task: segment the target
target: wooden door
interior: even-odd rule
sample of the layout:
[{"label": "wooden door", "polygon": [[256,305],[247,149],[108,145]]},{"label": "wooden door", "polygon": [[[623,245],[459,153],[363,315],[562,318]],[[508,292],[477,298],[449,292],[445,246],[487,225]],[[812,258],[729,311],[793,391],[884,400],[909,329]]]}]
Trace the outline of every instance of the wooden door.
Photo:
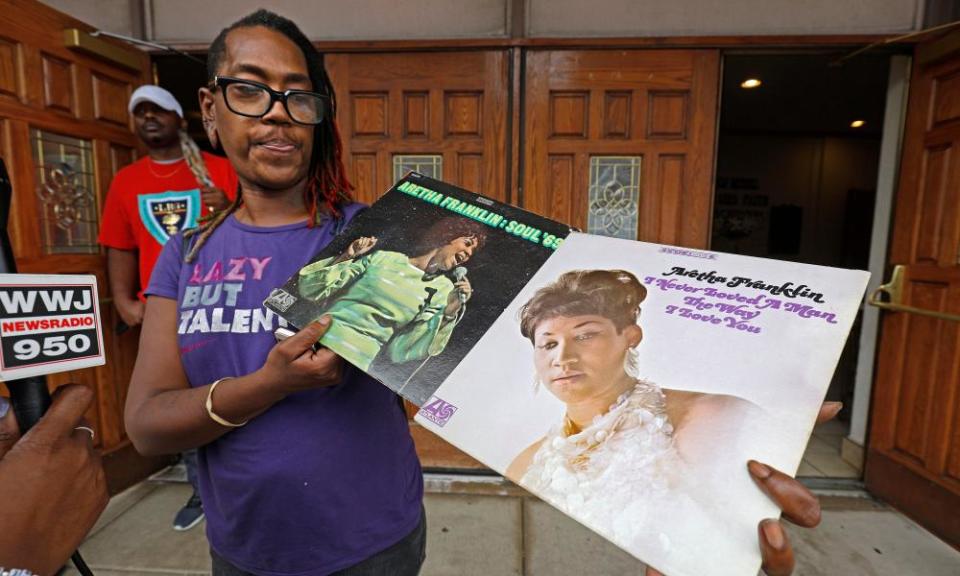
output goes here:
[{"label": "wooden door", "polygon": [[[97,398],[87,417],[96,429],[96,443],[103,452],[109,487],[114,492],[139,480],[162,463],[159,459],[143,459],[136,454],[124,431],[122,411],[136,353],[139,330],[117,336],[111,328],[118,321],[110,299],[104,258],[96,241],[103,202],[113,174],[135,158],[137,144],[126,108],[130,92],[138,85],[149,81],[147,55],[124,45],[101,41],[108,53],[106,58],[66,47],[65,30],[74,29],[89,33],[94,28],[32,0],[0,0],[4,23],[0,30],[0,154],[8,165],[14,193],[9,230],[20,273],[93,274],[98,278],[107,362],[105,366],[53,375],[48,379],[51,389],[64,382],[81,382],[95,389]],[[53,177],[56,170],[63,178]]]},{"label": "wooden door", "polygon": [[506,51],[444,52],[355,54],[327,54],[325,63],[337,91],[338,121],[345,146],[344,155],[359,201],[369,203],[375,200],[406,172],[403,168],[418,165],[421,172],[492,198],[506,200],[508,69]]},{"label": "wooden door", "polygon": [[[886,500],[953,545],[960,546],[960,337],[960,322],[903,312],[883,312],[865,475],[868,490]],[[918,47],[912,77],[889,264],[903,266],[902,304],[960,316],[960,49],[960,34],[953,34],[942,41]]]},{"label": "wooden door", "polygon": [[719,80],[719,55],[717,50],[533,50],[525,56],[523,207],[594,233],[702,248],[708,247]]},{"label": "wooden door", "polygon": [[[354,54],[327,54],[324,61],[337,93],[338,111],[337,118],[344,144],[344,158],[359,201],[372,203],[410,168],[501,201],[509,201],[507,186],[508,99],[509,93],[507,52],[484,51]],[[483,466],[410,420],[411,429],[423,466],[433,469],[477,469]],[[408,403],[408,414],[413,415],[417,409]]]}]

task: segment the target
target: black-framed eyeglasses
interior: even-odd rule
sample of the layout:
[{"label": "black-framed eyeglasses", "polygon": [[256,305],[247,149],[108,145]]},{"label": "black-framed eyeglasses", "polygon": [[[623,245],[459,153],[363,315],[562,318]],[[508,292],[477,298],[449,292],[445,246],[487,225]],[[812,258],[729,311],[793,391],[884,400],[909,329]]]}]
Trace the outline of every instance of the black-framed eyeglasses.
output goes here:
[{"label": "black-framed eyeglasses", "polygon": [[277,91],[262,83],[251,80],[220,76],[216,76],[213,83],[213,88],[220,87],[223,91],[225,102],[229,110],[239,115],[256,118],[265,116],[276,101],[280,101],[291,119],[296,123],[308,125],[316,125],[321,123],[326,115],[330,104],[329,96],[311,91],[295,90]]}]

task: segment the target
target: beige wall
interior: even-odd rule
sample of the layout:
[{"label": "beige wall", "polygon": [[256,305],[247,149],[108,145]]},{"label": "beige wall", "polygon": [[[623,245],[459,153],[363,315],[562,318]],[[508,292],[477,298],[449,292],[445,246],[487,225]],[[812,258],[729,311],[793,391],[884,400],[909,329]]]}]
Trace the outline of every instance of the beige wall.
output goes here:
[{"label": "beige wall", "polygon": [[[195,0],[152,0],[152,37],[163,42],[182,42],[209,41],[226,25],[261,7],[269,8],[295,21],[311,39],[322,40],[495,37],[505,37],[509,30],[507,13],[509,4],[507,0],[275,0],[205,0],[200,4]],[[198,13],[197,6],[202,6],[202,13]]]},{"label": "beige wall", "polygon": [[778,35],[870,34],[908,31],[916,28],[921,19],[922,0],[591,0],[528,0],[527,27],[529,37],[601,36]]},{"label": "beige wall", "polygon": [[835,34],[893,33],[917,29],[922,21],[924,0],[202,0],[45,0],[45,3],[105,30],[175,44],[208,43],[222,27],[258,7],[265,6],[295,20],[313,40],[463,38],[509,37],[511,29],[511,12],[524,13],[524,34],[533,37],[596,37]]},{"label": "beige wall", "polygon": [[105,31],[130,36],[142,37],[143,33],[142,22],[142,0],[43,0],[43,4],[47,5]]}]

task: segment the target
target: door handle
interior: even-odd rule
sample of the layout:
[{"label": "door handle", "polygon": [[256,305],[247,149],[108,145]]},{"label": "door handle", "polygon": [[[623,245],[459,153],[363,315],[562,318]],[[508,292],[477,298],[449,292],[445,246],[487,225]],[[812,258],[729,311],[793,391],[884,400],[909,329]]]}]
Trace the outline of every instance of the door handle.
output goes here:
[{"label": "door handle", "polygon": [[[867,301],[871,305],[881,309],[897,312],[902,312],[916,314],[943,320],[960,322],[960,315],[952,314],[900,304],[902,303],[903,281],[905,274],[904,265],[896,265],[893,270],[890,282],[881,285],[873,291]],[[883,293],[889,297],[889,301],[880,300]]]}]

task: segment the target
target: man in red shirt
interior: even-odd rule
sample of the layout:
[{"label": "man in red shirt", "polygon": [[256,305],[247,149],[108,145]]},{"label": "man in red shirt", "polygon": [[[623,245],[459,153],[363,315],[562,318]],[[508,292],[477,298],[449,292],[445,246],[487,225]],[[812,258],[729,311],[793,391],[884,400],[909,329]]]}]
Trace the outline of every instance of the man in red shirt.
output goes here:
[{"label": "man in red shirt", "polygon": [[[143,85],[133,92],[127,107],[133,116],[135,132],[147,148],[148,155],[121,169],[114,177],[109,189],[102,218],[99,243],[107,248],[107,261],[111,292],[120,318],[129,326],[141,325],[144,311],[143,290],[147,287],[153,267],[164,243],[179,231],[196,225],[199,217],[226,206],[235,196],[238,184],[235,172],[227,159],[202,152],[202,157],[213,186],[201,185],[182,153],[179,132],[185,125],[182,108],[173,95],[159,86]],[[174,522],[174,529],[187,530],[203,519],[202,505],[196,491],[196,453],[184,453],[189,480],[195,491]]]},{"label": "man in red shirt", "polygon": [[214,185],[210,187],[201,185],[190,169],[181,151],[179,131],[185,124],[181,107],[172,94],[158,86],[146,85],[138,88],[131,96],[128,108],[134,118],[135,132],[147,147],[148,155],[122,169],[115,175],[108,192],[98,241],[107,248],[108,269],[112,294],[121,319],[129,326],[140,325],[143,313],[142,290],[146,288],[155,261],[168,238],[183,229],[195,226],[199,217],[224,206],[236,194],[237,178],[227,159],[205,153],[201,154]]}]

